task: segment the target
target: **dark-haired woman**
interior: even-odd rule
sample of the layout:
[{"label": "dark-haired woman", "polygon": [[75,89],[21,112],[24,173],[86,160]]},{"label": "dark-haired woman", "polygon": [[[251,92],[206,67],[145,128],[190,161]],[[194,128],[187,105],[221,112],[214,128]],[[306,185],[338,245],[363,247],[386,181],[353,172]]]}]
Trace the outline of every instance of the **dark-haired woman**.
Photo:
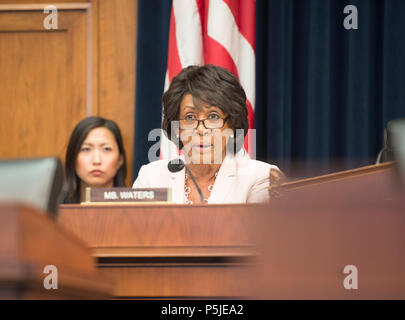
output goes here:
[{"label": "dark-haired woman", "polygon": [[[259,202],[267,201],[269,196],[268,192],[270,171],[275,170],[279,172],[278,168],[267,163],[250,159],[243,148],[243,141],[248,129],[248,113],[246,103],[246,95],[237,78],[226,69],[212,65],[190,66],[182,70],[173,80],[169,88],[164,94],[162,98],[164,113],[163,129],[165,133],[183,152],[182,158],[188,167],[176,172],[168,170],[168,160],[155,161],[141,167],[138,176],[133,185],[134,188],[172,188],[173,202],[186,204],[211,203],[236,203]],[[196,180],[194,184],[192,177]]]},{"label": "dark-haired woman", "polygon": [[114,121],[100,117],[86,117],[76,125],[71,135],[67,149],[65,163],[66,186],[62,201],[64,203],[79,203],[84,201],[85,187],[125,187],[126,165],[126,157],[121,133],[119,127]]}]

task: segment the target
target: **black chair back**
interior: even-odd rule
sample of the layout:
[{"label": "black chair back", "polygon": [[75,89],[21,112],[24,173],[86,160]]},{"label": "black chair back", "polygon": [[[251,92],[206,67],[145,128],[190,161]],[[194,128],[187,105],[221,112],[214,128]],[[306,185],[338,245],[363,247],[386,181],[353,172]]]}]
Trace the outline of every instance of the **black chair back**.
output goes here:
[{"label": "black chair back", "polygon": [[59,196],[62,189],[64,177],[62,165],[59,159],[55,158],[39,158],[35,159],[20,159],[0,160],[0,201],[15,202],[19,202],[27,204],[43,212],[47,212],[56,217],[57,213],[58,201]]}]

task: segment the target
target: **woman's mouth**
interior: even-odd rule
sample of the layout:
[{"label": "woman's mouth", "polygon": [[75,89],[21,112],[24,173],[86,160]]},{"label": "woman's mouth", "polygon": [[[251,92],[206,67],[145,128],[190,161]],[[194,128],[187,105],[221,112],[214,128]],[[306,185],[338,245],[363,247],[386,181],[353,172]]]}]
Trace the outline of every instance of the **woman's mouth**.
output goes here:
[{"label": "woman's mouth", "polygon": [[212,145],[210,144],[197,144],[193,145],[193,150],[199,153],[210,153],[212,148]]},{"label": "woman's mouth", "polygon": [[93,176],[97,177],[101,176],[103,173],[101,170],[93,170],[90,172]]}]

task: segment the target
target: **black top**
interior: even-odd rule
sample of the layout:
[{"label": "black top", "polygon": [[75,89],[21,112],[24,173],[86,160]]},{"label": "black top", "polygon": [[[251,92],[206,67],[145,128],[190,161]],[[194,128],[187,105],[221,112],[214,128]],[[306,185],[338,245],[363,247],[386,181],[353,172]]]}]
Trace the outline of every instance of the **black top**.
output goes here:
[{"label": "black top", "polygon": [[73,200],[70,196],[68,192],[69,191],[63,190],[65,191],[62,191],[59,197],[59,204],[71,204],[80,203],[78,202]]}]

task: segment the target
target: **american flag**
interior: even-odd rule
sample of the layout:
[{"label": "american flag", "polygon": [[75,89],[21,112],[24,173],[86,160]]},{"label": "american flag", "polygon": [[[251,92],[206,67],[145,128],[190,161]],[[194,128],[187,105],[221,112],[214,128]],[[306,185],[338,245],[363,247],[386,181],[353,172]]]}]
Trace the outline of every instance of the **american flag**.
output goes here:
[{"label": "american flag", "polygon": [[[165,83],[165,91],[169,86],[171,80],[185,67],[192,65],[212,64],[226,68],[235,74],[238,78],[247,95],[247,104],[250,130],[254,128],[255,82],[255,0],[173,0],[170,21],[168,59]],[[161,142],[161,157],[169,158],[178,153],[174,145],[165,138]],[[251,136],[245,139],[245,149],[251,154],[252,149]]]}]

